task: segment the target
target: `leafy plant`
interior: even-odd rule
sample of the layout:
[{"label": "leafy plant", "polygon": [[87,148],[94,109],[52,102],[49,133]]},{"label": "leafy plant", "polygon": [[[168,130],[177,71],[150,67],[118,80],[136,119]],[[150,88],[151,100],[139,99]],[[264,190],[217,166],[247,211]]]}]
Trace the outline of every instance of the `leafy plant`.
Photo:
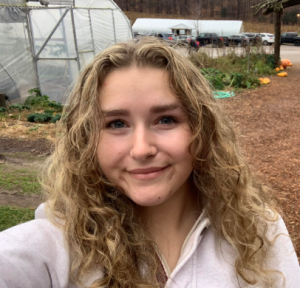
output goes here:
[{"label": "leafy plant", "polygon": [[28,96],[24,104],[30,106],[40,106],[44,107],[48,106],[49,101],[49,97],[46,95],[42,95],[40,89],[38,88],[34,88],[27,91],[30,93],[30,96]]},{"label": "leafy plant", "polygon": [[236,88],[242,88],[242,84],[244,77],[245,76],[241,73],[233,72],[235,73],[231,73],[231,82],[229,86],[229,87],[233,87],[232,86]]},{"label": "leafy plant", "polygon": [[4,107],[0,107],[0,112],[5,112],[6,110],[6,108]]},{"label": "leafy plant", "polygon": [[206,68],[201,69],[201,72],[210,83],[214,89],[220,90],[224,89],[225,83],[224,85],[224,80],[226,75],[218,70],[214,68]]},{"label": "leafy plant", "polygon": [[60,120],[62,115],[60,114],[56,114],[55,117],[54,115],[50,121],[51,123],[55,123]]},{"label": "leafy plant", "polygon": [[[31,95],[27,97],[26,101],[24,106],[33,106],[39,108],[45,108],[49,107],[53,108],[56,112],[62,112],[63,108],[63,105],[60,103],[55,102],[57,101],[51,101],[47,95],[42,95],[40,90],[38,88],[34,88],[27,91],[30,93],[31,93]],[[51,110],[47,110],[44,112],[49,111]]]},{"label": "leafy plant", "polygon": [[58,103],[53,101],[54,102],[50,102],[48,105],[48,106],[53,108],[56,109],[56,110],[61,112],[63,109],[63,105],[60,103]]},{"label": "leafy plant", "polygon": [[260,80],[256,77],[249,77],[246,81],[245,83],[246,87],[244,87],[248,89],[257,87],[261,85],[260,82]]},{"label": "leafy plant", "polygon": [[52,114],[56,111],[50,110],[44,110],[44,113],[54,115]]},{"label": "leafy plant", "polygon": [[275,63],[275,59],[274,54],[263,54],[267,65],[269,65],[271,69],[275,69],[276,67]]},{"label": "leafy plant", "polygon": [[49,97],[47,95],[39,96],[35,96],[31,95],[29,96],[28,96],[25,102],[25,105],[36,106],[47,107],[49,103]]},{"label": "leafy plant", "polygon": [[10,104],[9,109],[19,109],[17,110],[21,111],[25,109],[30,110],[31,108],[31,107],[27,105],[23,105],[13,104],[15,105],[11,105]]},{"label": "leafy plant", "polygon": [[41,97],[42,96],[41,92],[39,88],[33,88],[27,91],[31,94],[35,93],[35,96],[40,96]]},{"label": "leafy plant", "polygon": [[51,123],[56,123],[56,121],[60,120],[61,116],[61,114],[55,114],[57,115],[53,116],[53,111],[50,111],[46,112],[47,110],[45,112],[41,113],[33,113],[27,116],[26,117],[29,122],[42,123],[50,122]]},{"label": "leafy plant", "polygon": [[24,110],[23,109],[22,105],[21,105],[13,104],[15,105],[10,105],[9,110],[14,109],[18,109],[20,111]]},{"label": "leafy plant", "polygon": [[211,55],[199,52],[191,54],[189,58],[195,66],[202,70],[200,71],[210,83],[215,90],[222,90],[228,87],[243,89],[254,88],[260,85],[259,78],[269,75],[273,75],[277,72],[274,71],[275,63],[274,55],[266,54],[263,50],[253,49],[249,55],[246,50],[241,55],[237,55],[234,50],[230,51],[217,52],[219,56],[215,58]]},{"label": "leafy plant", "polygon": [[26,117],[29,122],[33,122],[42,123],[49,122],[52,118],[52,114],[50,113],[33,113],[27,116]]}]

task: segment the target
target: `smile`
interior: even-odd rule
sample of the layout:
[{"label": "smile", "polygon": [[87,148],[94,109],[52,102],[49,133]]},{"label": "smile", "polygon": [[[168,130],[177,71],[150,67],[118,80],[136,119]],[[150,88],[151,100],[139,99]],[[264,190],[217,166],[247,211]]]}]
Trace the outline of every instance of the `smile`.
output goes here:
[{"label": "smile", "polygon": [[168,166],[170,165],[163,167],[153,167],[141,169],[135,169],[127,172],[134,178],[138,180],[151,180],[157,178],[164,173],[167,168],[171,166]]}]

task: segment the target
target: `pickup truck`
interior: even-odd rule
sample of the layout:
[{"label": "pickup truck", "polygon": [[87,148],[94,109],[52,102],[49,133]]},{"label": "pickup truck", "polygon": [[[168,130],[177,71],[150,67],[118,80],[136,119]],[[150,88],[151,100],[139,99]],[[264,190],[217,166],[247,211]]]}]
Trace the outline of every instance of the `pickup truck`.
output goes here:
[{"label": "pickup truck", "polygon": [[220,37],[215,33],[202,33],[196,37],[196,42],[197,40],[200,44],[200,46],[206,45],[208,44],[212,44],[212,47],[221,47],[228,44],[228,37],[223,37],[225,36]]},{"label": "pickup truck", "polygon": [[296,32],[288,32],[281,34],[281,38],[280,42],[281,44],[286,43],[290,43],[295,45],[296,46],[300,46],[300,38]]}]

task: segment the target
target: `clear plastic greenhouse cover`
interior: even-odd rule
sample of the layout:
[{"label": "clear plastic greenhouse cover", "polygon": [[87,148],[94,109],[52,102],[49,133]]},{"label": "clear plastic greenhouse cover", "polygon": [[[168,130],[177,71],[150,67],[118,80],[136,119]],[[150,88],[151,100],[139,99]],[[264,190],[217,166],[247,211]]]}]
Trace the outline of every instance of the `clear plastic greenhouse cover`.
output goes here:
[{"label": "clear plastic greenhouse cover", "polygon": [[[27,2],[20,0],[0,0],[0,93],[6,93],[10,100],[24,99],[28,94],[28,90],[35,87],[40,87],[42,93],[48,95],[53,101],[64,102],[65,93],[77,77],[81,69],[92,60],[95,55],[105,48],[118,42],[123,42],[132,39],[132,32],[130,22],[114,2],[109,0],[74,0],[56,1],[48,0],[48,7],[43,6],[38,2]],[[65,5],[74,2],[73,6]]]}]

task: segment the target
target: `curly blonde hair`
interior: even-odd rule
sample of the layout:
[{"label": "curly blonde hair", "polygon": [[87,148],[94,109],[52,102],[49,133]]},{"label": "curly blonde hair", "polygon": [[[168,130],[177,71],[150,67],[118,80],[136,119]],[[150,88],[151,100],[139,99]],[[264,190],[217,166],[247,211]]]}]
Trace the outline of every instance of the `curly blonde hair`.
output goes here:
[{"label": "curly blonde hair", "polygon": [[164,284],[160,281],[161,266],[156,255],[156,247],[144,228],[136,204],[121,193],[103,174],[96,157],[96,150],[103,121],[103,117],[99,104],[99,91],[107,75],[116,69],[132,67],[150,67],[163,69],[169,73],[170,86],[176,95],[187,115],[192,134],[190,154],[194,157],[192,178],[201,196],[202,204],[213,226],[221,237],[225,237],[237,252],[235,267],[237,274],[250,285],[258,283],[271,287],[273,271],[264,267],[268,247],[273,244],[267,237],[267,222],[277,220],[277,215],[271,198],[264,188],[255,181],[239,150],[234,131],[213,96],[210,86],[195,66],[171,47],[157,40],[148,39],[143,41],[117,44],[99,53],[92,62],[82,71],[76,84],[70,95],[69,104],[65,108],[62,123],[62,135],[56,145],[55,151],[48,161],[42,180],[43,186],[48,196],[47,209],[50,219],[55,223],[63,223],[62,227],[71,256],[72,264],[70,274],[73,280],[82,285],[82,278],[95,268],[100,270],[104,273],[90,287],[159,287]]}]

